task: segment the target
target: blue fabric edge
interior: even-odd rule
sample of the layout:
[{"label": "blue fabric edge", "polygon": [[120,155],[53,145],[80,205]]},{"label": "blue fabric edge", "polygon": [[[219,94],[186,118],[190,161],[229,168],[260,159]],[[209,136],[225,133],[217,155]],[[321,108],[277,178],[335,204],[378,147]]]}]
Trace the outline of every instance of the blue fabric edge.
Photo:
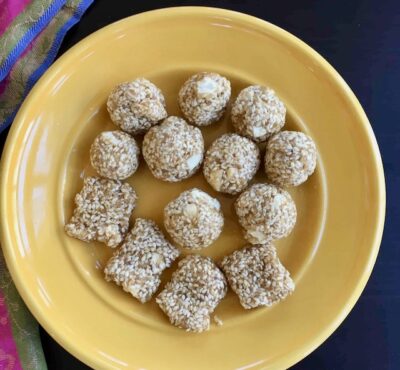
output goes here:
[{"label": "blue fabric edge", "polygon": [[23,52],[36,36],[38,35],[65,4],[67,0],[57,0],[52,2],[50,6],[42,15],[38,20],[24,35],[18,42],[7,57],[2,66],[0,66],[0,82],[8,75],[14,64]]},{"label": "blue fabric edge", "polygon": [[[27,81],[27,85],[23,94],[23,100],[32,88],[37,81],[44,73],[48,69],[55,58],[63,40],[63,39],[70,28],[77,23],[94,0],[82,0],[70,19],[62,26],[56,35],[54,39],[53,43],[47,56],[40,66],[34,71]],[[3,123],[0,123],[0,133],[10,126],[16,114],[22,103],[22,101],[16,108]]]}]

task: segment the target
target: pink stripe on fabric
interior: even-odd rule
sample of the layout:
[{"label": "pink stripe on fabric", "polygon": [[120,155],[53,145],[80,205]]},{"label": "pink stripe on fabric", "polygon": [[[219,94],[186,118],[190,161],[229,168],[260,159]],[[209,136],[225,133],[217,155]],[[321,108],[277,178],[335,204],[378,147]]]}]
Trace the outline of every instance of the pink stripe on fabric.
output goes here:
[{"label": "pink stripe on fabric", "polygon": [[23,370],[18,355],[16,344],[13,339],[11,324],[10,319],[6,305],[5,298],[1,290],[0,291],[0,369],[5,370]]},{"label": "pink stripe on fabric", "polygon": [[0,0],[0,38],[6,29],[18,15],[24,11],[26,7],[32,0]]}]

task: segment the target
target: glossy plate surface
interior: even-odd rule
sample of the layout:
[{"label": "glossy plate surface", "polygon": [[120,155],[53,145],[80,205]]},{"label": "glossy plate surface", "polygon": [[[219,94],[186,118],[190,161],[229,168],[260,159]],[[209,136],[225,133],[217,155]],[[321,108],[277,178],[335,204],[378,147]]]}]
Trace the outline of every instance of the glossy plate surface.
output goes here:
[{"label": "glossy plate surface", "polygon": [[[137,15],[106,27],[79,43],[59,59],[40,80],[25,102],[13,124],[2,159],[1,190],[2,246],[13,277],[26,303],[46,330],[70,352],[94,368],[171,369],[220,369],[281,368],[290,366],[305,356],[325,340],[343,320],[355,303],[366,283],[376,258],[383,228],[385,203],[384,178],[379,151],[369,123],[355,96],[334,69],[308,46],[283,30],[256,18],[228,11],[208,8],[172,8]],[[220,72],[232,81],[233,97],[246,85],[258,83],[272,87],[288,106],[287,128],[304,131],[314,138],[319,152],[317,171],[306,184],[290,190],[298,207],[298,222],[290,237],[277,243],[279,256],[292,274],[297,286],[295,293],[281,304],[265,309],[246,311],[241,308],[236,297],[230,292],[215,313],[225,322],[222,327],[213,326],[211,331],[200,335],[190,334],[170,326],[154,301],[143,306],[115,286],[102,280],[102,267],[111,253],[106,247],[97,243],[88,244],[66,237],[62,227],[72,212],[74,194],[81,189],[83,174],[91,173],[88,158],[90,144],[100,131],[112,128],[105,106],[107,96],[115,84],[143,75],[158,85],[166,96],[169,114],[179,114],[176,99],[179,87],[190,74],[203,70]],[[166,184],[152,178],[142,161],[139,170],[129,181],[135,188],[140,198],[135,216],[151,217],[161,224],[163,206],[183,190],[196,186],[216,195],[199,174],[179,184]],[[202,253],[217,258],[245,245],[232,211],[233,197],[219,196],[227,221],[222,237]],[[231,129],[228,118],[203,131],[207,145],[220,134]],[[258,180],[263,182],[264,176],[259,172]]]}]

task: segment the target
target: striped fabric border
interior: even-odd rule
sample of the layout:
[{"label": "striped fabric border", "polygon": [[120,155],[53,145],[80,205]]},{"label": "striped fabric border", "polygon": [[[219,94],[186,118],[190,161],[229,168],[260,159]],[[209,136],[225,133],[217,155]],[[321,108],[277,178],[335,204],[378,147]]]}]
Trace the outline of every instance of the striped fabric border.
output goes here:
[{"label": "striped fabric border", "polygon": [[11,70],[5,81],[0,84],[0,133],[11,124],[23,100],[36,82],[54,60],[64,37],[66,33],[72,26],[78,22],[83,14],[94,0],[68,0],[55,17],[50,22],[44,31],[32,42],[32,48],[18,60]]},{"label": "striped fabric border", "polygon": [[23,12],[19,14],[1,37],[0,40],[0,81],[2,81],[7,75],[16,61],[31,42],[47,25],[51,19],[55,16],[64,4],[65,4],[66,0],[57,0],[53,1],[49,0],[33,0]]}]

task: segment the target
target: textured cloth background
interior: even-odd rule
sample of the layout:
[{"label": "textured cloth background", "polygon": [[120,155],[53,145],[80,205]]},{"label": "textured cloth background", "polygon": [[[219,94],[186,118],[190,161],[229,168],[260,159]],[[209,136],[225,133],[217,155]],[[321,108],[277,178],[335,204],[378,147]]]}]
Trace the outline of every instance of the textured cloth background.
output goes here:
[{"label": "textured cloth background", "polygon": [[[11,124],[22,102],[35,83],[51,64],[54,60],[65,34],[81,17],[93,0],[0,0],[0,133]],[[16,290],[6,266],[2,251],[0,248],[0,370],[43,370],[47,369],[41,345],[37,323],[27,308]]]},{"label": "textured cloth background", "polygon": [[[93,0],[35,0],[31,1],[23,0],[0,0],[0,60],[0,132],[10,125],[13,120],[20,105],[35,83],[55,59],[57,52],[66,33],[81,17]],[[20,10],[18,15],[14,14]]]}]

